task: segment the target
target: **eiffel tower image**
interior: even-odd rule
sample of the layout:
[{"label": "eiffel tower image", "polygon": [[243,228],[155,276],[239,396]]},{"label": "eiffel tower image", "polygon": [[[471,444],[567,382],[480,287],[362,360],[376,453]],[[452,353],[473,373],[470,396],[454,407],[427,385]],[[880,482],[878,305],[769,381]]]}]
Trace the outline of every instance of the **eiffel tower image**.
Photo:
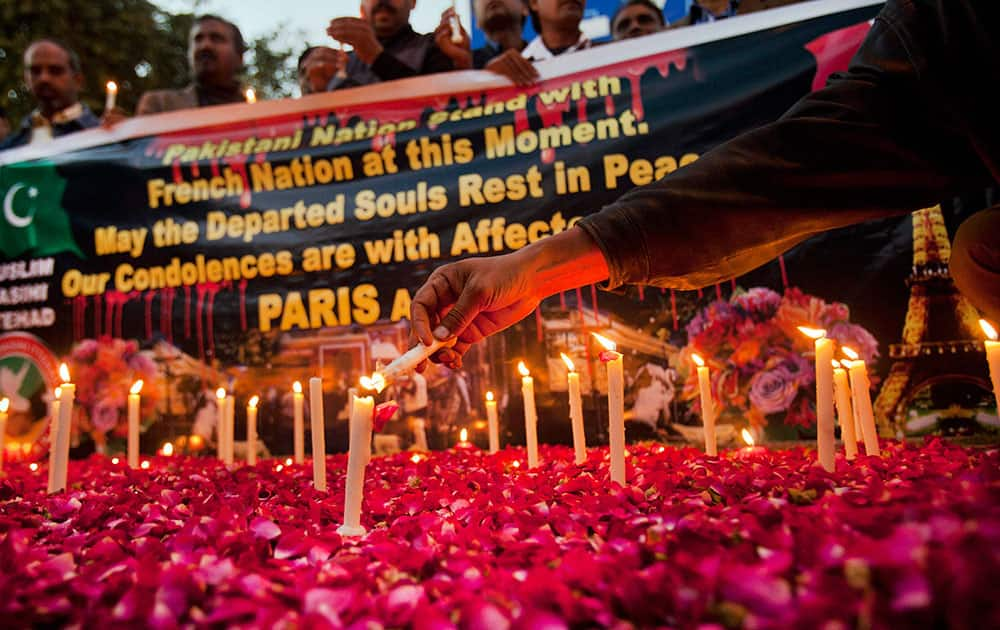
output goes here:
[{"label": "eiffel tower image", "polygon": [[935,407],[945,410],[929,420],[945,433],[956,423],[975,417],[975,401],[992,391],[976,309],[958,292],[949,273],[950,243],[940,206],[913,212],[913,267],[906,283],[909,288],[909,298],[901,342],[889,346],[889,357],[894,361],[874,404],[874,411],[881,435],[893,436],[922,430],[919,419],[908,417],[916,397],[930,395]]}]

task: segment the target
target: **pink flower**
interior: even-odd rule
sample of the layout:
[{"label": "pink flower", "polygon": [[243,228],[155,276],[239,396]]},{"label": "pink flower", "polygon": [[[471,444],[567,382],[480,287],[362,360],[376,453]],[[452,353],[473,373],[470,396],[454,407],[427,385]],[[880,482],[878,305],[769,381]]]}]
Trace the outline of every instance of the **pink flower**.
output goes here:
[{"label": "pink flower", "polygon": [[764,370],[757,373],[750,379],[749,401],[757,408],[766,415],[787,410],[797,394],[799,389],[796,380],[786,368],[781,367],[771,370]]},{"label": "pink flower", "polygon": [[114,428],[118,424],[120,413],[118,406],[114,405],[106,399],[102,399],[94,405],[91,416],[91,421],[95,429],[102,433],[106,433]]}]

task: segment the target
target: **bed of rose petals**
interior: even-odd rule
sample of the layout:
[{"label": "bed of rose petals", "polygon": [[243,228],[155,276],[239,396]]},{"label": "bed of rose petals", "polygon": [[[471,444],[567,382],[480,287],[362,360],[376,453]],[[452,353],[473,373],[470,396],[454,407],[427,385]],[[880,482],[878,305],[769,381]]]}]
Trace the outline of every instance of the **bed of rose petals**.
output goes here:
[{"label": "bed of rose petals", "polygon": [[711,459],[696,450],[650,445],[629,446],[629,488],[609,488],[605,449],[593,449],[583,469],[573,466],[571,448],[541,447],[542,467],[526,472],[521,448],[491,456],[474,449],[373,459],[367,470],[364,522],[370,533],[363,539],[343,539],[334,532],[342,520],[345,456],[329,457],[330,492],[313,491],[309,466],[285,466],[274,460],[229,471],[211,459],[156,457],[148,470],[132,471],[101,457],[70,464],[70,491],[46,496],[44,471],[13,464],[0,482],[0,617],[6,627],[63,625],[169,628],[180,626],[496,628],[681,627],[796,627],[811,628],[998,627],[1000,623],[1000,454],[996,448],[965,448],[936,440],[917,446],[889,442],[883,457],[841,461],[832,475],[815,466],[811,449],[742,449]]}]

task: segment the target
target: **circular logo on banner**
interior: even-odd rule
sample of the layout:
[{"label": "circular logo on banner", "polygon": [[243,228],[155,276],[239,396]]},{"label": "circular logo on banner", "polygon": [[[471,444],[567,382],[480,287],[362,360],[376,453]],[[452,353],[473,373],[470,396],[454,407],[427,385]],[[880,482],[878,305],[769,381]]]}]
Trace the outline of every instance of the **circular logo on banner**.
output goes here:
[{"label": "circular logo on banner", "polygon": [[10,400],[5,442],[7,454],[13,459],[27,456],[45,432],[54,388],[58,382],[58,360],[42,340],[28,333],[15,332],[0,335],[0,396]]}]

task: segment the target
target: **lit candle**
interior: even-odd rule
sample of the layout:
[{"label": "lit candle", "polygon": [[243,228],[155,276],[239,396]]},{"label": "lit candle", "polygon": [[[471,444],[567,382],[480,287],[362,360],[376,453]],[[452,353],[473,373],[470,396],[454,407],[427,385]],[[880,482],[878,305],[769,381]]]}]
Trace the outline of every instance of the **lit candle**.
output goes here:
[{"label": "lit candle", "polygon": [[115,108],[118,87],[115,81],[108,81],[106,84],[106,98],[104,110],[105,113],[109,112]]},{"label": "lit candle", "polygon": [[575,366],[571,359],[564,353],[560,353],[562,359],[567,367],[567,378],[569,402],[569,412],[571,421],[575,458],[575,463],[581,466],[586,460],[586,442],[584,425],[583,421],[582,404],[579,375],[575,370]]},{"label": "lit candle", "polygon": [[295,463],[300,464],[304,463],[304,396],[301,383],[298,381],[293,382],[293,405],[294,459]]},{"label": "lit candle", "polygon": [[248,104],[253,104],[257,101],[255,92],[253,88],[247,88],[245,92],[245,99]]},{"label": "lit candle", "polygon": [[355,397],[351,406],[348,464],[345,493],[344,522],[336,531],[342,536],[363,536],[366,530],[360,523],[364,486],[365,468],[370,458],[371,450],[372,427],[374,411],[374,400],[372,396]]},{"label": "lit candle", "polygon": [[998,409],[1000,409],[1000,343],[996,329],[988,322],[984,319],[980,319],[979,322],[987,338],[984,344],[994,395],[997,401]]},{"label": "lit candle", "polygon": [[841,349],[851,360],[842,362],[847,366],[852,394],[852,402],[855,414],[860,420],[866,455],[878,456],[880,451],[870,395],[870,384],[865,363],[853,349],[845,346]]},{"label": "lit candle", "polygon": [[692,354],[692,359],[696,366],[699,385],[700,399],[706,454],[712,456],[717,456],[717,439],[715,423],[715,407],[711,392],[709,368],[705,364],[704,360],[698,354]]},{"label": "lit candle", "polygon": [[60,412],[61,390],[61,386],[57,386],[54,390],[51,405],[51,412],[49,422],[49,440],[50,444],[47,488],[51,489],[54,485],[55,481],[54,477],[56,452],[54,447],[58,426],[58,419]]},{"label": "lit candle", "polygon": [[529,371],[522,360],[518,365],[518,370],[522,377],[522,393],[524,408],[526,447],[528,463],[528,468],[535,468],[538,464],[537,423],[537,414],[535,405],[533,381]]},{"label": "lit candle", "polygon": [[452,0],[451,6],[452,12],[450,19],[451,41],[456,44],[462,42],[462,37],[458,17],[456,11],[455,1]]},{"label": "lit candle", "polygon": [[137,469],[139,466],[139,436],[140,414],[141,402],[140,393],[143,386],[143,380],[140,379],[135,382],[130,389],[127,401],[128,409],[128,428],[127,461],[130,468]]},{"label": "lit candle", "polygon": [[492,392],[489,390],[486,394],[486,407],[488,423],[489,441],[489,453],[495,453],[498,451],[499,447],[498,421],[497,412],[497,403]]},{"label": "lit candle", "polygon": [[173,443],[169,441],[165,443],[161,449],[161,455],[169,457],[174,454],[174,448]]},{"label": "lit candle", "polygon": [[374,380],[381,379],[383,388],[404,374],[414,371],[418,365],[440,349],[454,346],[457,341],[457,336],[444,341],[436,340],[429,347],[419,343],[385,367],[378,371],[370,377]]},{"label": "lit candle", "polygon": [[325,426],[323,398],[323,386],[321,377],[311,377],[309,381],[312,441],[314,487],[320,491],[327,491],[325,448]]},{"label": "lit candle", "polygon": [[5,440],[6,428],[8,417],[8,413],[10,401],[6,396],[0,402],[0,472],[3,468],[5,455]]},{"label": "lit candle", "polygon": [[247,415],[247,464],[251,466],[256,464],[257,425],[257,420],[259,396],[255,395],[248,402],[246,411]]},{"label": "lit candle", "polygon": [[63,381],[61,388],[59,413],[55,439],[51,447],[55,452],[54,470],[51,483],[48,489],[49,494],[66,489],[67,481],[70,432],[75,395],[75,385],[71,382],[67,365],[63,363],[60,367],[60,375]]},{"label": "lit candle", "polygon": [[459,445],[466,445],[468,441],[468,431],[465,427],[460,430]]},{"label": "lit candle", "polygon": [[828,472],[835,471],[834,416],[833,375],[833,341],[826,337],[826,331],[822,329],[815,329],[801,326],[797,328],[807,336],[814,339],[815,359],[817,438],[817,451],[819,463]]},{"label": "lit candle", "polygon": [[838,361],[833,360],[835,394],[838,419],[841,429],[842,440],[845,448],[845,455],[848,460],[853,460],[857,454],[857,443],[854,416],[847,370],[842,367]]},{"label": "lit candle", "polygon": [[235,394],[226,398],[225,405],[226,409],[225,418],[225,440],[224,461],[227,467],[232,467],[234,463],[234,446],[235,402]]},{"label": "lit candle", "polygon": [[595,333],[591,333],[606,350],[599,355],[601,359],[607,366],[609,423],[610,478],[612,482],[624,485],[626,481],[625,458],[624,399],[624,386],[623,355],[617,352],[615,343],[609,339]]},{"label": "lit candle", "polygon": [[224,461],[225,445],[225,433],[227,407],[226,402],[226,390],[221,387],[216,390],[217,402],[217,425],[216,429],[217,449],[217,457],[220,461]]}]

